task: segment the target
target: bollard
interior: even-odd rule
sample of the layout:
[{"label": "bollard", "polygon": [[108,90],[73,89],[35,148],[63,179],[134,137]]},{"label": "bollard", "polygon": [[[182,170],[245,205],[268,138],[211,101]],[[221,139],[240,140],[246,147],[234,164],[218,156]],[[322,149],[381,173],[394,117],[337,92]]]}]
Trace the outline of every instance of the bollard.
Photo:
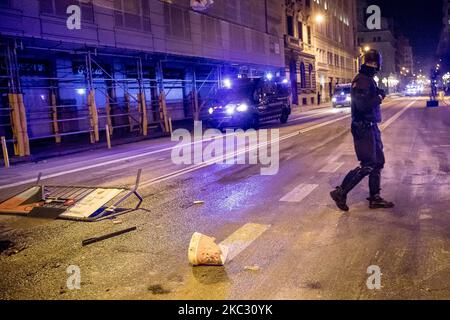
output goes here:
[{"label": "bollard", "polygon": [[108,149],[111,149],[111,144],[110,131],[109,126],[110,125],[106,124],[106,136]]},{"label": "bollard", "polygon": [[8,168],[10,167],[9,158],[6,142],[5,138],[3,135],[1,138],[1,142],[3,154],[5,167]]}]

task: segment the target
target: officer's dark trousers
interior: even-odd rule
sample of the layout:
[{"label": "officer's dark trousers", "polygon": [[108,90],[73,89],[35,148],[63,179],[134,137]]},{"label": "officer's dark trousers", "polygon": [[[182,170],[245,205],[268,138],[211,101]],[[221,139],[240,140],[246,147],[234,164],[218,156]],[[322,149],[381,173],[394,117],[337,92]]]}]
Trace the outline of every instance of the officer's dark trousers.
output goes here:
[{"label": "officer's dark trousers", "polygon": [[369,186],[371,198],[372,196],[379,195],[381,188],[380,189],[381,179],[381,172],[384,167],[385,161],[381,137],[381,133],[378,127],[375,123],[370,123],[352,122],[352,133],[354,140],[354,145],[357,156],[361,166],[349,172],[345,178],[341,186],[344,193],[347,194],[363,180],[367,176],[369,176]]}]

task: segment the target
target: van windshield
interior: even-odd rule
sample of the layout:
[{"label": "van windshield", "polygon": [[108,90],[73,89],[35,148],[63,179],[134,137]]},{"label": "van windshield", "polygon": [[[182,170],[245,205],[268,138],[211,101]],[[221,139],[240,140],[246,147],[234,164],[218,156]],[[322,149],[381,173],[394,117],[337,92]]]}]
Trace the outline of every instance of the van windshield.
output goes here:
[{"label": "van windshield", "polygon": [[335,91],[335,95],[345,94],[349,94],[351,93],[351,89],[349,88],[337,88]]}]

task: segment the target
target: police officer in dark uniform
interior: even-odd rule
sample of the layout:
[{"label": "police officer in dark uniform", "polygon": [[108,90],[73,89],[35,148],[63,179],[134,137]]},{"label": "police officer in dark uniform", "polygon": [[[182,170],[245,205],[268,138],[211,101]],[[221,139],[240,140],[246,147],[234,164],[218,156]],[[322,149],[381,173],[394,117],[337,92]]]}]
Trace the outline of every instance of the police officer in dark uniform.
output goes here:
[{"label": "police officer in dark uniform", "polygon": [[393,208],[394,204],[383,199],[380,195],[381,187],[381,172],[385,163],[381,133],[378,127],[378,123],[382,121],[380,105],[385,97],[384,91],[378,88],[374,78],[375,74],[380,71],[382,63],[382,59],[381,55],[378,51],[371,49],[364,54],[360,71],[353,81],[351,90],[352,104],[352,121],[351,130],[354,140],[354,144],[357,157],[360,162],[360,166],[349,172],[343,181],[341,186],[337,187],[330,195],[340,209],[344,211],[350,211],[347,202],[347,194],[354,188],[367,176],[369,176],[369,182],[370,196],[368,199],[370,209],[385,208]]}]

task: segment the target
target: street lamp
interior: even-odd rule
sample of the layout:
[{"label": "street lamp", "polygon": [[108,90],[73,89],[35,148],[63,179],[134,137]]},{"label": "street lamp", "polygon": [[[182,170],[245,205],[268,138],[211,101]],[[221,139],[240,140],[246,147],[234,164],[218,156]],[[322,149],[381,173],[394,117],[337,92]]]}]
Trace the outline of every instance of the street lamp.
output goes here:
[{"label": "street lamp", "polygon": [[315,20],[317,23],[321,24],[324,20],[325,19],[323,15],[319,13],[319,14],[316,15]]},{"label": "street lamp", "polygon": [[370,47],[369,46],[365,46],[364,49],[365,53],[366,52],[370,51]]}]

